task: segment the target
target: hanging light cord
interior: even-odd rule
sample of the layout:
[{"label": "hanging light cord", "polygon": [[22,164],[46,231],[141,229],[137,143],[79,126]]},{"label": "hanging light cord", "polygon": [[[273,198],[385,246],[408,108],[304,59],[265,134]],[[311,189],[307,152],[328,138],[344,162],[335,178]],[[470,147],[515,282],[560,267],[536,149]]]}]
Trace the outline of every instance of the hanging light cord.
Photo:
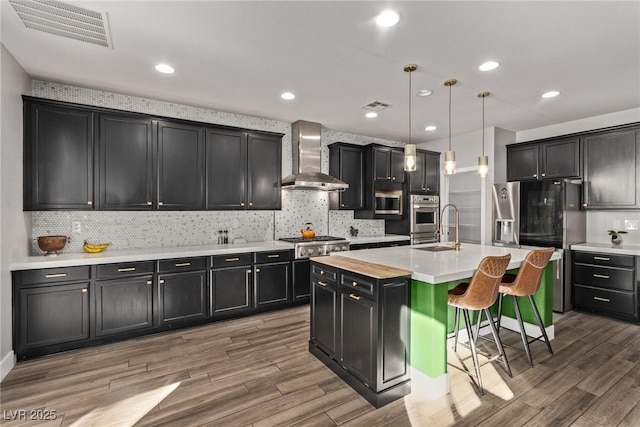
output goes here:
[{"label": "hanging light cord", "polygon": [[411,86],[412,80],[411,76],[413,71],[409,71],[409,117],[408,121],[409,125],[409,144],[411,144],[412,142],[411,134],[412,136],[411,128],[412,130],[411,124],[412,126],[411,118],[412,106],[411,101],[412,95],[411,97],[412,89],[412,84]]},{"label": "hanging light cord", "polygon": [[484,152],[485,132],[485,96],[483,96],[482,99],[482,156],[484,156]]},{"label": "hanging light cord", "polygon": [[449,120],[448,124],[449,128],[449,151],[451,151],[451,85],[449,85]]}]

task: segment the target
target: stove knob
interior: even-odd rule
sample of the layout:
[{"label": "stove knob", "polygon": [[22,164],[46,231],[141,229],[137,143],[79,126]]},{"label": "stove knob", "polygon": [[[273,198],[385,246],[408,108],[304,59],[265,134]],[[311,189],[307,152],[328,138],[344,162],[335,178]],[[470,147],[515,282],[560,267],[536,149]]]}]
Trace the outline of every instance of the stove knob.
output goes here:
[{"label": "stove knob", "polygon": [[306,253],[305,249],[304,248],[300,248],[299,251],[299,255],[300,257],[304,257]]},{"label": "stove knob", "polygon": [[319,247],[317,251],[317,254],[320,255],[324,255],[325,253],[325,248],[321,247]]},{"label": "stove knob", "polygon": [[347,251],[349,250],[349,246],[345,246],[347,245],[341,247],[342,252],[343,251]]},{"label": "stove knob", "polygon": [[341,251],[340,250],[340,248],[336,246],[334,247],[332,247],[331,250],[335,252]]},{"label": "stove knob", "polygon": [[308,256],[312,256],[314,254],[314,250],[313,248],[309,248],[308,251]]}]

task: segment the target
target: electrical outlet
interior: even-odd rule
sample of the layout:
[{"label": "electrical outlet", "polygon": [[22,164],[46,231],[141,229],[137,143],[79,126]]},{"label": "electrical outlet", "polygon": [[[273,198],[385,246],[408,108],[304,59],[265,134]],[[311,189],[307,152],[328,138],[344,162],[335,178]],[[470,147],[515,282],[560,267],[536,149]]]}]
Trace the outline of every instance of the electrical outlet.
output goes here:
[{"label": "electrical outlet", "polygon": [[72,221],[71,226],[71,232],[76,234],[80,234],[82,230],[81,222],[79,221]]},{"label": "electrical outlet", "polygon": [[639,225],[639,221],[637,220],[624,220],[624,229],[627,230],[638,230]]},{"label": "electrical outlet", "polygon": [[612,229],[616,230],[620,230],[622,226],[621,220],[613,220],[612,223]]}]

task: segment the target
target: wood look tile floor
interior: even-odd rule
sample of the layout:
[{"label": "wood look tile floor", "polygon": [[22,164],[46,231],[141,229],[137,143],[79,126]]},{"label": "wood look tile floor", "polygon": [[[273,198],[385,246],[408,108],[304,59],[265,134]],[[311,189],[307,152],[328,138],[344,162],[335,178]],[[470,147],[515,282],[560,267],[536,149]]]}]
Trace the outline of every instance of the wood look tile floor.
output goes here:
[{"label": "wood look tile floor", "polygon": [[[451,368],[451,394],[436,400],[429,400],[416,393],[376,410],[308,352],[309,308],[304,306],[91,348],[72,351],[19,363],[0,385],[1,424],[8,426],[265,426],[284,425],[307,426],[507,426],[640,426],[640,326],[575,312],[555,316],[554,356],[549,356],[543,343],[532,343],[535,367],[530,369],[523,352],[507,348],[514,378],[509,378],[497,363],[482,367],[486,393],[481,398],[464,373]],[[518,347],[519,335],[503,330],[503,341]],[[46,422],[29,419],[31,415],[44,415],[54,410],[57,418]],[[10,419],[20,414],[19,410],[26,410],[26,419]]]}]

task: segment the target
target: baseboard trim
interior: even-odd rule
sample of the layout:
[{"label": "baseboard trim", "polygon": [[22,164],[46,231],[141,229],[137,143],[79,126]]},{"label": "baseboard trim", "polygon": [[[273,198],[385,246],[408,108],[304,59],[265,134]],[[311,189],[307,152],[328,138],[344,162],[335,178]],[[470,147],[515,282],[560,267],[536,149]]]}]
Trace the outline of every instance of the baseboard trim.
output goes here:
[{"label": "baseboard trim", "polygon": [[2,360],[0,363],[0,381],[2,381],[6,376],[12,370],[16,363],[16,357],[12,349]]}]

